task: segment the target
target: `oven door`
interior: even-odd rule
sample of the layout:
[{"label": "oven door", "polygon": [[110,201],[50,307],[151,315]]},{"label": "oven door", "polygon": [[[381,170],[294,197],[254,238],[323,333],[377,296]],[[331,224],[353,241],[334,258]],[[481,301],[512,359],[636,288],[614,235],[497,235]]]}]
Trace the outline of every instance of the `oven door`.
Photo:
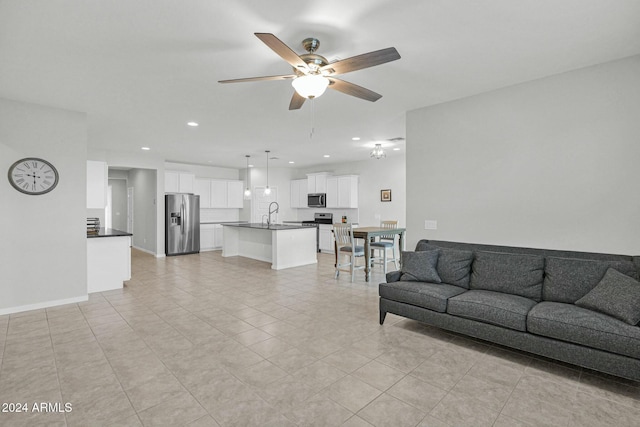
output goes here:
[{"label": "oven door", "polygon": [[308,207],[326,207],[326,193],[311,193],[313,194],[308,194]]}]

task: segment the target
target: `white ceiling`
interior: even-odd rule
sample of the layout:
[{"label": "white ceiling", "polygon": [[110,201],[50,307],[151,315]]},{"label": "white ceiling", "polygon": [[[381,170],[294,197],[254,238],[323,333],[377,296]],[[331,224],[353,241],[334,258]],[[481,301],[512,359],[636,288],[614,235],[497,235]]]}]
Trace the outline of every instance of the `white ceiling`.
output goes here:
[{"label": "white ceiling", "polygon": [[[184,0],[0,0],[0,97],[88,112],[90,149],[126,151],[139,154],[141,146],[150,146],[150,154],[172,161],[241,168],[245,165],[245,153],[257,157],[255,166],[263,166],[266,148],[280,159],[269,166],[305,166],[367,159],[374,142],[403,136],[406,111],[640,53],[640,0],[383,0],[302,2],[289,0],[260,1]],[[305,53],[299,43],[309,35],[321,39],[319,54],[333,60],[392,46],[403,56],[397,61],[344,75],[344,79],[384,95],[374,104],[332,90],[296,112],[287,109],[293,91],[288,80],[219,85],[217,80],[290,73],[291,67],[254,36],[254,32],[271,32],[299,53]],[[185,125],[191,119],[201,125],[195,129]],[[404,151],[404,142],[384,144],[397,147]]]}]

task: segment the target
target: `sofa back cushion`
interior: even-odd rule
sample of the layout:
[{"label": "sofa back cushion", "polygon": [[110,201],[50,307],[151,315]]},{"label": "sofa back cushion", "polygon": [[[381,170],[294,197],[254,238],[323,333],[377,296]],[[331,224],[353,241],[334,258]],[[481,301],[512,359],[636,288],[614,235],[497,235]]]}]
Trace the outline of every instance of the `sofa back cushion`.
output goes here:
[{"label": "sofa back cushion", "polygon": [[634,279],[638,279],[637,271],[632,261],[605,261],[570,258],[548,257],[546,261],[543,291],[543,300],[573,304],[592,290],[601,280],[608,269],[612,268]]},{"label": "sofa back cushion", "polygon": [[432,283],[441,283],[441,279],[438,274],[436,267],[439,256],[439,250],[433,250],[429,251],[409,252],[402,251],[402,263],[401,270],[402,274],[400,278],[401,281],[418,281]]},{"label": "sofa back cushion", "polygon": [[473,252],[469,250],[463,250],[444,248],[422,241],[416,246],[416,251],[426,251],[439,250],[439,255],[437,265],[437,272],[442,282],[469,289],[469,285],[471,269],[471,265],[474,258]]},{"label": "sofa back cushion", "polygon": [[537,301],[541,300],[542,294],[543,274],[546,260],[541,256],[481,251],[477,251],[472,266],[470,289],[480,289],[506,293],[525,297]]}]

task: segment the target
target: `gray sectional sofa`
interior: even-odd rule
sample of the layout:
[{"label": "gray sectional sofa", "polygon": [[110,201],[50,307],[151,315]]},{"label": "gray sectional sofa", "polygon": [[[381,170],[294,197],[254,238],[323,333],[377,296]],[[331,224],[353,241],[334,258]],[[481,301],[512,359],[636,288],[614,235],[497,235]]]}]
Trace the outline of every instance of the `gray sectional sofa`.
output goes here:
[{"label": "gray sectional sofa", "polygon": [[380,325],[384,322],[386,313],[392,313],[441,328],[554,359],[640,382],[640,285],[637,281],[640,273],[640,257],[619,255],[511,247],[441,241],[420,240],[414,252],[404,252],[402,270],[387,273],[387,282],[379,285]]}]

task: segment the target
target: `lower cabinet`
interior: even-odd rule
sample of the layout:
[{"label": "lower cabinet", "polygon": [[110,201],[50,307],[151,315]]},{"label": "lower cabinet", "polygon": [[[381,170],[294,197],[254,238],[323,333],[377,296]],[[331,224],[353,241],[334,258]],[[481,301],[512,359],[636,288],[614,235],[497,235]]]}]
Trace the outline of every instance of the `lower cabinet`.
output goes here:
[{"label": "lower cabinet", "polygon": [[215,250],[214,238],[214,234],[215,232],[214,228],[215,224],[200,224],[200,250],[202,251]]},{"label": "lower cabinet", "polygon": [[322,252],[329,253],[335,253],[334,239],[332,229],[332,225],[319,224],[319,248]]},{"label": "lower cabinet", "polygon": [[208,251],[220,249],[222,248],[223,241],[222,238],[222,230],[223,226],[220,224],[200,224],[200,251]]}]

